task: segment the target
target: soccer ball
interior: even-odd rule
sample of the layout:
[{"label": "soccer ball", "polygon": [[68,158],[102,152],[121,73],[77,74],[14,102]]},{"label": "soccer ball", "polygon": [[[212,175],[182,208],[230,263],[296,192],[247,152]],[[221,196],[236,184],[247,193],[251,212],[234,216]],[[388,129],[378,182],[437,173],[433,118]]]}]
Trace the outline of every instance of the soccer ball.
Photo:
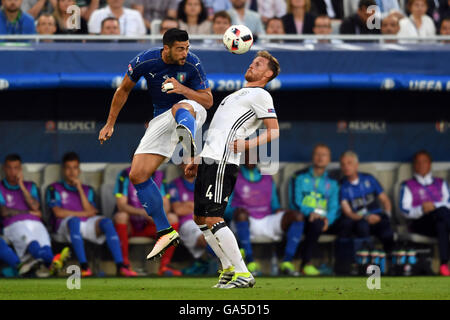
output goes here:
[{"label": "soccer ball", "polygon": [[253,35],[250,29],[244,25],[231,25],[225,32],[223,36],[223,42],[228,51],[235,54],[244,54],[249,50],[253,43]]}]

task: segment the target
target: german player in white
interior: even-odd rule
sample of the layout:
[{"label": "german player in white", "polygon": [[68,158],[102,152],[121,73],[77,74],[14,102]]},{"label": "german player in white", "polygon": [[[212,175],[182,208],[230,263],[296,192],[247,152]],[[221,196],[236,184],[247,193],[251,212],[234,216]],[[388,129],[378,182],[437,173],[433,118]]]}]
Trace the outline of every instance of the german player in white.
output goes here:
[{"label": "german player in white", "polygon": [[[233,191],[237,176],[242,151],[249,150],[278,138],[279,134],[278,122],[271,95],[264,89],[265,85],[279,74],[280,68],[278,61],[268,51],[259,51],[246,72],[244,77],[247,81],[245,87],[225,97],[215,113],[209,128],[203,150],[199,155],[201,162],[195,161],[186,166],[185,171],[186,176],[197,176],[195,185],[194,206],[194,220],[202,231],[207,242],[214,251],[221,262],[222,267],[218,283],[213,287],[229,289],[254,287],[255,279],[248,270],[240,252],[235,236],[226,224],[223,218],[229,197]],[[267,128],[258,137],[244,140],[255,132],[262,123]]]}]

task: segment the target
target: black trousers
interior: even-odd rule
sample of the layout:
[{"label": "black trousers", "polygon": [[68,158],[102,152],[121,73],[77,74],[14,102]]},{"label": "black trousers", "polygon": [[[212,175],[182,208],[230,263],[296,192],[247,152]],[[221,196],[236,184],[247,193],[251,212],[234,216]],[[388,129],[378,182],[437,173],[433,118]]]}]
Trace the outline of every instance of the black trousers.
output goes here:
[{"label": "black trousers", "polygon": [[447,264],[449,260],[449,244],[450,222],[450,210],[446,207],[441,207],[427,214],[424,214],[420,219],[414,220],[410,223],[410,231],[432,237],[437,237],[438,241],[439,252],[441,264]]},{"label": "black trousers", "polygon": [[378,223],[370,225],[365,219],[358,220],[356,221],[346,216],[341,216],[337,222],[338,236],[344,238],[349,238],[354,236],[362,238],[370,237],[372,235],[378,238],[382,242],[384,249],[386,253],[391,253],[394,246],[394,235],[391,226],[389,218],[385,213],[381,214],[380,213],[381,219]]}]

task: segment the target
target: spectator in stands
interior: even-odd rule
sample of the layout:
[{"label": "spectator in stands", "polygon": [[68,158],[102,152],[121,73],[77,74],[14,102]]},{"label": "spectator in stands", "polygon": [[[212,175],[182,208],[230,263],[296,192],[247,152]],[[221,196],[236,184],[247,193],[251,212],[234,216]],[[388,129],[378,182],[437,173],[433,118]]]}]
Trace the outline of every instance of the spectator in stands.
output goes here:
[{"label": "spectator in stands", "polygon": [[288,0],[288,13],[282,17],[283,22],[285,31],[288,34],[313,34],[313,29],[315,16],[310,12],[311,6],[311,0]]},{"label": "spectator in stands", "polygon": [[30,34],[35,34],[36,32],[33,17],[26,13],[21,10],[21,6],[22,0],[2,0],[2,10],[0,10],[0,34],[9,34],[13,35]]},{"label": "spectator in stands", "polygon": [[[381,33],[384,35],[397,35],[400,29],[399,20],[397,15],[395,14],[391,14],[387,16],[382,20],[381,29]],[[396,40],[386,40],[383,42],[388,43],[395,43],[398,41]]]},{"label": "spectator in stands", "polygon": [[280,241],[286,234],[287,241],[284,254],[284,259],[280,266],[282,273],[295,276],[299,275],[292,262],[302,236],[304,224],[302,215],[298,211],[281,209],[278,197],[275,183],[270,175],[262,175],[256,164],[251,164],[247,151],[245,166],[241,166],[233,193],[230,197],[226,215],[230,215],[231,210],[237,233],[237,237],[241,245],[245,252],[245,259],[247,263],[248,270],[254,274],[260,273],[260,267],[258,263],[254,261],[252,251],[252,242],[263,241]]},{"label": "spectator in stands", "polygon": [[39,0],[23,0],[22,3],[21,8],[23,12],[26,12],[34,18],[32,19],[38,19],[36,18],[45,12],[49,12],[53,10],[52,3],[57,1]]},{"label": "spectator in stands", "polygon": [[74,152],[69,152],[64,155],[62,161],[62,168],[63,180],[59,182],[54,182],[47,188],[46,197],[48,206],[51,212],[51,221],[53,229],[57,236],[71,243],[73,249],[82,269],[81,276],[84,277],[92,276],[92,272],[87,262],[84,245],[84,239],[97,244],[103,244],[105,240],[116,264],[118,273],[123,276],[135,276],[135,274],[124,265],[120,245],[119,238],[114,228],[113,222],[108,218],[97,215],[98,211],[96,207],[94,191],[92,187],[81,183],[80,177],[80,160],[78,155]]},{"label": "spectator in stands", "polygon": [[[131,167],[129,167],[120,172],[117,179],[114,193],[116,197],[116,204],[118,212],[114,216],[115,226],[120,239],[123,259],[125,265],[131,270],[130,263],[128,257],[128,237],[147,237],[156,238],[156,227],[152,219],[142,206],[137,196],[137,192],[133,184],[130,183],[129,174]],[[163,197],[163,205],[169,221],[174,229],[178,231],[178,220],[176,215],[170,212],[170,202],[167,196],[166,189],[164,182],[164,172],[160,171],[156,171],[152,178],[158,186]],[[172,247],[168,248],[162,257],[158,273],[160,275],[180,276],[182,272],[169,267],[169,266],[176,247]]]},{"label": "spectator in stands", "polygon": [[[375,0],[378,7],[378,9],[381,14],[381,19],[388,15],[396,12],[402,15],[402,10],[399,2],[403,1],[405,0]],[[359,0],[347,0],[343,2],[344,8],[344,16],[350,16],[354,14],[358,11]],[[433,1],[435,0],[430,0]]]},{"label": "spectator in stands", "polygon": [[167,17],[177,18],[177,11],[179,0],[134,0],[131,8],[139,11],[141,15],[144,19],[145,27],[150,30],[152,21],[157,20],[161,20]]},{"label": "spectator in stands", "polygon": [[268,19],[266,26],[266,34],[278,35],[282,35],[286,33],[285,32],[283,22],[281,18],[275,18],[277,17]]},{"label": "spectator in stands", "polygon": [[450,0],[440,0],[439,11],[440,25],[444,19],[450,17]]},{"label": "spectator in stands", "polygon": [[410,231],[428,236],[437,237],[439,246],[440,266],[440,274],[444,276],[450,276],[450,271],[448,267],[449,257],[450,210],[450,201],[448,184],[443,179],[432,176],[431,168],[432,160],[431,156],[427,151],[423,150],[418,152],[414,155],[413,162],[414,177],[402,183],[400,194],[400,207],[401,211],[408,220],[409,227]]},{"label": "spectator in stands", "polygon": [[101,34],[104,35],[120,35],[120,27],[118,19],[114,17],[108,17],[104,19],[101,24]]},{"label": "spectator in stands", "polygon": [[[64,261],[68,258],[70,251],[68,247],[64,248],[62,253],[54,256],[52,251],[50,237],[46,228],[41,220],[42,216],[38,190],[34,182],[24,180],[22,168],[22,162],[20,156],[16,154],[11,154],[6,156],[3,164],[3,169],[5,177],[0,183],[0,212],[1,222],[4,228],[4,235],[13,245],[18,257],[30,268],[41,261],[50,269],[51,274],[54,274],[62,268]],[[22,269],[17,265],[22,273],[30,271]],[[30,260],[38,260],[33,262]]]},{"label": "spectator in stands", "polygon": [[238,24],[242,24],[247,26],[252,32],[256,38],[259,34],[263,34],[265,33],[264,29],[260,15],[256,12],[252,10],[246,8],[246,0],[231,0],[232,5],[232,9],[228,10],[233,25]]},{"label": "spectator in stands", "polygon": [[287,13],[287,8],[286,1],[272,0],[248,0],[246,6],[247,8],[252,10],[260,14],[263,23],[266,25],[269,19],[276,17],[276,18],[280,18]]},{"label": "spectator in stands", "polygon": [[311,12],[316,15],[321,16],[325,15],[329,17],[334,20],[342,20],[344,17],[344,9],[343,2],[340,0],[312,0],[312,5]]},{"label": "spectator in stands", "polygon": [[[315,18],[313,31],[315,35],[328,35],[332,33],[331,19],[327,16],[326,15],[322,15]],[[303,42],[307,43],[311,43],[313,44],[320,43],[327,43],[338,44],[342,43],[342,41],[338,39],[308,39]]]},{"label": "spectator in stands", "polygon": [[380,34],[380,30],[376,28],[370,29],[368,27],[368,21],[370,17],[374,14],[374,11],[368,11],[369,6],[375,6],[376,4],[375,0],[359,0],[358,9],[356,13],[344,19],[340,27],[340,34]]},{"label": "spectator in stands", "polygon": [[160,26],[160,30],[159,32],[162,36],[167,30],[174,28],[179,28],[179,24],[177,19],[170,17],[165,17],[162,21]]},{"label": "spectator in stands", "polygon": [[373,235],[379,238],[383,245],[384,249],[387,254],[391,254],[394,244],[394,238],[389,216],[391,215],[392,209],[391,202],[376,178],[369,174],[358,172],[359,161],[357,154],[352,151],[347,151],[341,155],[340,162],[341,168],[344,178],[341,183],[340,194],[340,202],[343,214],[339,220],[338,225],[338,236],[345,238],[350,238],[354,235],[360,238],[367,238]]},{"label": "spectator in stands", "polygon": [[[56,22],[54,18],[51,14],[45,13],[38,18],[36,28],[38,34],[43,35],[52,35],[56,33]],[[42,40],[45,41],[50,42],[53,40]]]},{"label": "spectator in stands", "polygon": [[94,11],[91,16],[88,23],[89,33],[94,34],[99,34],[101,31],[101,22],[107,17],[116,17],[119,21],[120,27],[120,31],[122,35],[131,36],[138,36],[146,34],[146,30],[143,19],[140,13],[136,10],[123,7],[124,0],[107,0],[108,5],[105,7]]},{"label": "spectator in stands", "polygon": [[[445,18],[444,18],[441,23],[440,30],[440,35],[445,35],[449,36],[450,34],[450,16]],[[443,43],[450,43],[450,40],[444,40]]]},{"label": "spectator in stands", "polygon": [[191,35],[207,34],[211,34],[212,30],[212,26],[211,21],[207,20],[207,11],[205,6],[202,0],[183,0],[179,3],[178,12],[178,17],[179,21],[180,29],[185,30]]},{"label": "spectator in stands", "polygon": [[428,6],[426,0],[408,0],[408,8],[412,14],[408,17],[405,17],[399,21],[400,27],[399,36],[408,37],[414,37],[418,36],[421,37],[434,36],[436,33],[436,28],[433,19],[426,14]]},{"label": "spectator in stands", "polygon": [[184,245],[189,251],[195,259],[193,265],[183,271],[183,274],[192,275],[207,274],[208,272],[209,263],[206,254],[207,243],[204,237],[203,233],[193,219],[194,207],[194,194],[195,178],[187,178],[184,173],[185,166],[184,164],[181,165],[182,175],[171,182],[168,187],[168,191],[173,212],[178,215],[179,223],[179,232],[181,240]]},{"label": "spectator in stands", "polygon": [[[79,8],[80,6],[81,16],[84,20],[89,21],[91,14],[100,7],[104,7],[106,4],[106,0],[76,0],[77,3],[76,3]],[[52,0],[50,1],[54,1],[56,0]]]},{"label": "spectator in stands", "polygon": [[331,151],[327,145],[323,144],[317,144],[313,150],[311,167],[300,171],[294,174],[290,181],[289,189],[290,207],[291,209],[300,211],[305,217],[305,239],[301,249],[302,263],[302,270],[304,275],[318,275],[320,272],[311,263],[312,255],[317,245],[319,236],[333,226],[335,221],[338,216],[339,202],[339,189],[338,182],[330,177],[327,171],[327,167],[331,160]]},{"label": "spectator in stands", "polygon": [[56,34],[88,34],[88,29],[87,24],[85,19],[81,17],[79,26],[77,23],[77,19],[71,14],[67,13],[67,9],[71,6],[76,4],[74,0],[56,0],[56,7],[54,11],[53,15],[56,21],[56,28],[57,26]]},{"label": "spectator in stands", "polygon": [[223,11],[216,12],[213,17],[212,24],[212,29],[214,34],[223,35],[227,29],[231,26],[231,18],[227,11],[221,10]]}]

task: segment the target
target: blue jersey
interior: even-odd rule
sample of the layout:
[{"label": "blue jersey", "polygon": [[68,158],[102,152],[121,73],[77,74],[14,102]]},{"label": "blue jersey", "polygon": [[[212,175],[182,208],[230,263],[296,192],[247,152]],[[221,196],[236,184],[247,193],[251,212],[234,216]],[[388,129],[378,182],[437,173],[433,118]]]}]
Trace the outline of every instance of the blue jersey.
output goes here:
[{"label": "blue jersey", "polygon": [[209,88],[209,84],[200,61],[196,55],[190,52],[188,54],[184,65],[172,64],[167,64],[163,61],[161,56],[162,48],[154,48],[140,53],[129,62],[127,73],[130,78],[133,82],[137,82],[143,76],[147,82],[147,89],[152,99],[155,117],[168,110],[179,101],[186,98],[178,94],[169,94],[161,90],[162,84],[165,80],[172,77],[182,84],[195,91]]},{"label": "blue jersey", "polygon": [[351,207],[353,212],[374,213],[381,213],[382,209],[377,199],[379,195],[383,192],[383,189],[379,183],[372,175],[363,173],[358,173],[359,180],[357,184],[353,184],[346,179],[344,179],[341,186],[340,193],[341,200],[347,200]]}]

